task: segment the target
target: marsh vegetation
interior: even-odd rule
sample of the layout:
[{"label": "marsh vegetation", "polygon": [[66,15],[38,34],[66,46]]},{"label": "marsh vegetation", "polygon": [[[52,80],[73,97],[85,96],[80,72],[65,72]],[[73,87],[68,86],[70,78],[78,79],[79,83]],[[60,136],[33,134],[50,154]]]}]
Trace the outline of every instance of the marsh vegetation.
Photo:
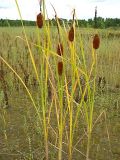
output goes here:
[{"label": "marsh vegetation", "polygon": [[51,160],[77,160],[81,159],[102,160],[118,160],[120,156],[120,140],[119,136],[120,130],[120,68],[120,31],[111,29],[101,29],[81,28],[75,25],[74,15],[73,18],[73,22],[69,25],[60,26],[59,21],[56,14],[56,19],[57,27],[53,26],[49,26],[49,23],[41,22],[41,14],[38,18],[41,24],[40,27],[10,27],[0,28],[0,160],[15,160],[13,159],[22,160],[44,160],[42,159]]}]

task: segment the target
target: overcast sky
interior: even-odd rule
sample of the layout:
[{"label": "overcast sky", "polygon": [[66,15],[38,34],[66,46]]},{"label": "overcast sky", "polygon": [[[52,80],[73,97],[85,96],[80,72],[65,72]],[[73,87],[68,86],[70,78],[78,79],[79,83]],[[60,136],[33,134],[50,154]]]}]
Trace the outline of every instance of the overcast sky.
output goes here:
[{"label": "overcast sky", "polygon": [[[46,5],[49,18],[53,18],[54,16],[54,12],[50,4],[51,3],[55,8],[59,17],[68,19],[72,18],[72,13],[71,13],[74,7],[76,10],[76,14],[78,19],[84,19],[93,18],[95,6],[97,6],[98,10],[98,16],[100,16],[104,18],[120,18],[120,0],[46,0]],[[39,0],[18,0],[23,19],[30,20],[36,20],[36,16],[38,12],[39,14]],[[0,0],[0,19],[2,18],[15,19],[19,19],[19,17],[17,9],[15,2],[15,0]]]}]

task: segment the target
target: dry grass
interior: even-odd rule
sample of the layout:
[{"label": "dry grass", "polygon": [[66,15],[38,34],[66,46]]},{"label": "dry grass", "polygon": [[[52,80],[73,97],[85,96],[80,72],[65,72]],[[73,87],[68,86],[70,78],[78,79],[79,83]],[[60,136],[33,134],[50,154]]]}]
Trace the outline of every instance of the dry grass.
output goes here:
[{"label": "dry grass", "polygon": [[[34,28],[31,27],[25,28],[28,40],[33,56],[40,81],[37,80],[29,54],[28,48],[26,44],[24,34],[21,28],[0,28],[0,47],[1,49],[0,54],[14,69],[18,73],[27,87],[28,87],[37,108],[37,112],[33,106],[23,86],[16,77],[15,73],[9,70],[7,66],[0,60],[1,67],[0,70],[4,70],[4,80],[7,84],[7,92],[9,99],[9,103],[10,107],[6,110],[1,107],[0,112],[0,130],[1,134],[0,139],[0,147],[1,151],[0,156],[1,159],[39,159],[44,159],[46,154],[45,151],[48,152],[49,159],[53,160],[58,158],[59,147],[62,147],[62,155],[62,159],[70,159],[71,155],[75,160],[80,159],[86,159],[86,152],[88,137],[87,128],[89,123],[88,116],[94,101],[95,101],[95,106],[93,120],[93,129],[90,148],[90,158],[99,160],[104,158],[116,160],[119,156],[120,152],[118,148],[120,148],[118,143],[114,140],[119,140],[119,106],[120,102],[119,98],[120,82],[119,70],[120,66],[120,58],[119,53],[120,49],[119,45],[120,41],[116,35],[116,31],[102,30],[98,30],[101,42],[99,50],[96,51],[97,56],[96,81],[95,87],[96,87],[95,97],[92,95],[94,86],[94,71],[91,75],[90,80],[90,85],[86,87],[85,76],[82,72],[90,73],[90,67],[92,64],[92,51],[91,46],[94,34],[94,30],[90,29],[76,29],[75,36],[75,41],[74,45],[65,40],[68,36],[64,30],[61,31],[63,41],[64,53],[63,55],[59,49],[58,55],[56,50],[59,43],[58,36],[58,32],[56,28],[50,28],[50,41],[44,34],[44,29],[38,31]],[[64,62],[64,73],[60,64],[60,71],[57,67],[60,61]],[[76,123],[74,124],[75,117],[78,110],[80,112]],[[48,146],[49,151],[45,150],[45,140]],[[4,83],[2,79],[1,88],[4,91],[2,83]],[[58,73],[63,76],[59,78]],[[43,140],[45,134],[47,139]],[[1,98],[1,105],[4,103]],[[87,96],[82,97],[83,93]],[[83,97],[83,103],[80,102]],[[74,55],[74,51],[78,54]],[[79,70],[76,72],[76,67]],[[111,31],[113,35],[110,36]],[[82,55],[84,52],[84,59]],[[39,117],[37,113],[40,115],[41,119]],[[76,62],[73,65],[72,62]]]}]

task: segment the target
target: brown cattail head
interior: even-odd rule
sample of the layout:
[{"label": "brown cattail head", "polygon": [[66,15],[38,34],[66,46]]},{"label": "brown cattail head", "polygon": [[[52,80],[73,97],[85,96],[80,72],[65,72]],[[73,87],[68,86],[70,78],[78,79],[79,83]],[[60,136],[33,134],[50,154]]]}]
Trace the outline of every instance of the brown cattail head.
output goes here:
[{"label": "brown cattail head", "polygon": [[61,76],[63,71],[63,62],[58,62],[58,72],[59,76]]},{"label": "brown cattail head", "polygon": [[70,29],[69,33],[68,34],[68,38],[70,42],[73,42],[74,40],[74,28],[73,25]]},{"label": "brown cattail head", "polygon": [[100,39],[98,34],[95,34],[93,40],[93,47],[94,49],[98,49],[100,44]]},{"label": "brown cattail head", "polygon": [[62,43],[59,43],[57,47],[57,54],[60,56],[64,55],[63,54],[63,47]]},{"label": "brown cattail head", "polygon": [[37,26],[40,28],[44,27],[43,26],[43,16],[41,12],[37,15]]}]

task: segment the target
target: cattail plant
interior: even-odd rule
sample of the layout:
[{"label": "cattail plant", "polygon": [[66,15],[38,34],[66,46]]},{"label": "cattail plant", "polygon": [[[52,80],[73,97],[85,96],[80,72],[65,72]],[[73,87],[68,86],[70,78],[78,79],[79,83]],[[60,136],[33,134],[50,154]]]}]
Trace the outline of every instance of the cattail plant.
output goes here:
[{"label": "cattail plant", "polygon": [[[93,47],[94,49],[98,49],[100,44],[100,39],[98,34],[95,34],[93,38]],[[95,23],[94,28],[97,28],[97,7],[95,7],[95,14],[94,21]]]},{"label": "cattail plant", "polygon": [[37,16],[37,21],[36,19],[37,23],[37,26],[40,28],[44,27],[43,26],[43,16],[41,6],[41,2],[43,1],[40,1],[40,12]]},{"label": "cattail plant", "polygon": [[64,67],[63,63],[62,58],[64,50],[61,38],[60,30],[61,28],[60,29],[60,25],[59,21],[60,22],[58,18],[57,13],[54,7],[53,6],[52,4],[52,8],[53,7],[55,13],[55,20],[56,20],[58,35],[57,33],[58,42],[57,46],[56,50],[57,48],[56,52],[58,56],[62,56],[60,57],[58,57],[57,64],[57,71],[58,77],[57,75],[58,92],[59,104],[59,115],[57,119],[58,125],[58,147],[59,149],[58,154],[58,158],[56,159],[61,160],[63,159],[62,153],[63,154],[62,152],[63,148],[63,127],[64,123],[63,112],[63,97],[64,93],[63,86],[63,77],[62,79],[63,71],[63,65]]},{"label": "cattail plant", "polygon": [[75,24],[75,19],[74,21],[75,14],[75,10],[74,8],[73,15],[73,22],[68,34],[68,38],[70,42],[73,42],[74,40],[75,28],[74,30]]}]

